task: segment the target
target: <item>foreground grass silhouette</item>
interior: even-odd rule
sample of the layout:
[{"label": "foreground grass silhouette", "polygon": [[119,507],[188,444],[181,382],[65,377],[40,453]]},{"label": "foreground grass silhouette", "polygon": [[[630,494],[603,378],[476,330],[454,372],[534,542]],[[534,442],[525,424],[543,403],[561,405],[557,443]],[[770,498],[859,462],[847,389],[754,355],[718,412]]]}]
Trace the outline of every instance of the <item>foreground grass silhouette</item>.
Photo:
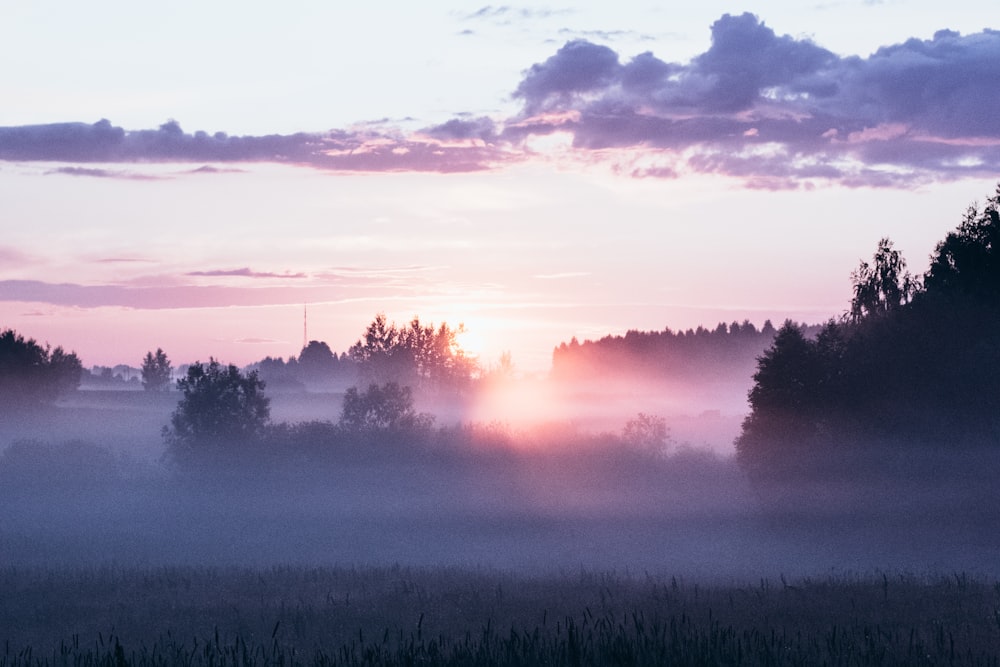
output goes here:
[{"label": "foreground grass silhouette", "polygon": [[541,577],[462,569],[338,568],[209,569],[205,568],[121,569],[111,568],[67,571],[10,569],[0,572],[0,631],[5,634],[0,666],[55,665],[880,665],[996,665],[1000,660],[1000,583],[962,575],[933,577],[893,574],[832,577],[791,582],[762,580],[753,585],[695,583],[669,578],[584,572]]}]

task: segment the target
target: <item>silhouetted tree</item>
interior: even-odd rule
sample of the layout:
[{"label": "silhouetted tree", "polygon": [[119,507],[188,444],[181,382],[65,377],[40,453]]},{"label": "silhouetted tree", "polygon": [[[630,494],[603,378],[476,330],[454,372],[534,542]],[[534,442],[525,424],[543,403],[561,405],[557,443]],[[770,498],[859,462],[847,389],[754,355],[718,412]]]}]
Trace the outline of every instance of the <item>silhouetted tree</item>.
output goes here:
[{"label": "silhouetted tree", "polygon": [[148,351],[142,362],[141,369],[142,382],[144,390],[149,391],[159,391],[168,390],[171,378],[172,366],[167,356],[160,347],[155,353]]},{"label": "silhouetted tree", "polygon": [[850,461],[865,460],[864,452],[901,448],[942,447],[953,449],[1000,443],[1000,261],[996,249],[1000,239],[1000,188],[982,212],[970,206],[959,226],[940,242],[921,286],[905,272],[905,263],[886,238],[881,240],[872,265],[864,264],[852,276],[854,287],[850,316],[840,323],[830,322],[812,340],[786,325],[779,331],[771,348],[760,357],[749,396],[750,412],[736,441],[738,460],[755,475],[785,474],[793,470],[827,474],[838,469],[853,475],[861,470]]},{"label": "silhouetted tree", "polygon": [[813,433],[812,421],[815,405],[817,380],[820,376],[818,361],[814,343],[806,338],[801,328],[788,319],[778,331],[771,347],[758,359],[758,371],[753,375],[754,384],[748,395],[751,411],[744,420],[741,433],[735,442],[738,460],[746,467],[757,473],[767,474],[769,469],[780,465],[790,455],[789,448],[802,445]]},{"label": "silhouetted tree", "polygon": [[[412,360],[405,356],[403,348],[399,344],[400,334],[395,324],[389,324],[384,313],[378,313],[366,329],[362,338],[349,348],[348,353],[349,357],[359,364],[362,376],[371,381],[386,381],[392,378],[400,379],[412,370]],[[404,381],[413,379],[408,377]]]},{"label": "silhouetted tree", "polygon": [[887,313],[908,302],[915,292],[918,284],[909,272],[905,271],[906,263],[899,251],[895,250],[891,240],[884,237],[879,242],[871,264],[862,261],[859,266],[851,275],[853,290],[850,315],[851,319],[856,322],[867,316]]},{"label": "silhouetted tree", "polygon": [[949,234],[937,246],[924,281],[926,292],[963,295],[996,300],[1000,293],[1000,211],[1000,184],[981,212],[976,205],[970,206],[958,228]]},{"label": "silhouetted tree", "polygon": [[8,406],[29,407],[50,403],[60,396],[78,388],[83,371],[82,364],[74,353],[66,353],[60,346],[53,349],[41,346],[33,339],[26,339],[11,329],[0,330],[0,402]]},{"label": "silhouetted tree", "polygon": [[405,431],[430,426],[432,419],[429,415],[415,412],[411,388],[391,382],[383,385],[371,384],[366,391],[361,392],[355,387],[350,388],[344,396],[342,413],[339,423],[341,427],[349,431]]},{"label": "silhouetted tree", "polygon": [[264,385],[255,370],[243,375],[235,365],[224,366],[214,359],[207,365],[197,362],[188,368],[186,377],[178,380],[177,385],[182,396],[171,418],[169,427],[164,427],[164,436],[172,446],[182,448],[208,443],[236,444],[256,440],[263,434],[270,418],[269,399],[263,395]]},{"label": "silhouetted tree", "polygon": [[388,322],[384,314],[379,312],[366,329],[364,336],[349,349],[349,357],[359,364],[362,377],[373,383],[397,382],[403,385],[437,389],[463,389],[471,380],[477,369],[475,360],[466,356],[457,341],[458,335],[464,331],[464,327],[452,328],[446,323],[435,329],[434,325],[423,325],[417,316],[404,328]]},{"label": "silhouetted tree", "polygon": [[298,367],[301,374],[310,379],[320,379],[327,378],[335,373],[338,360],[326,342],[313,340],[309,342],[307,346],[302,349],[298,359]]}]

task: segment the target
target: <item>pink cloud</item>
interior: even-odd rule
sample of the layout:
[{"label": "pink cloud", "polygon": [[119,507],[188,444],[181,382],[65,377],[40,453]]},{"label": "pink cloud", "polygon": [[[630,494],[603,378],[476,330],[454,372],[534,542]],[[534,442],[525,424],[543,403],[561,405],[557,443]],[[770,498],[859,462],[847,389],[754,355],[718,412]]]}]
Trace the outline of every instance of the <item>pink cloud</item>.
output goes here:
[{"label": "pink cloud", "polygon": [[154,260],[143,258],[121,257],[112,257],[110,258],[103,258],[96,260],[99,263],[106,263],[110,264],[121,263],[153,263]]},{"label": "pink cloud", "polygon": [[208,270],[188,272],[184,275],[190,276],[213,277],[227,277],[231,276],[253,278],[284,278],[297,279],[309,277],[304,273],[299,272],[295,273],[288,272],[280,273],[253,271],[247,267],[227,270]]},{"label": "pink cloud", "polygon": [[[60,284],[29,280],[0,280],[0,290],[5,301],[33,302],[87,308],[115,306],[140,309],[191,308],[234,306],[247,306],[301,302],[301,298],[282,288],[235,288],[220,286],[203,286],[181,285],[137,287],[114,285],[83,285],[67,283]],[[308,291],[308,296],[316,300],[322,300],[330,296],[328,288]]]},{"label": "pink cloud", "polygon": [[905,136],[910,129],[905,125],[900,123],[890,123],[868,128],[850,133],[847,140],[850,143],[861,143],[873,141],[887,141],[900,138]]},{"label": "pink cloud", "polygon": [[0,263],[7,266],[23,266],[31,264],[35,261],[32,257],[17,249],[9,246],[0,246]]}]

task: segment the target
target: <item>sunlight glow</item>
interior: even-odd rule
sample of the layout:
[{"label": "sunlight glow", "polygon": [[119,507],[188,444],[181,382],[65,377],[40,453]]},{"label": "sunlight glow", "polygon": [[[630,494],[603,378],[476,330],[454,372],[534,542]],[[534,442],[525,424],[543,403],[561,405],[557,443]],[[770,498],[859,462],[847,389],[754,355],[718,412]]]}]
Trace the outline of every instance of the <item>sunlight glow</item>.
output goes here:
[{"label": "sunlight glow", "polygon": [[480,333],[466,326],[456,335],[456,341],[466,357],[477,359],[481,359],[484,349],[484,341]]}]

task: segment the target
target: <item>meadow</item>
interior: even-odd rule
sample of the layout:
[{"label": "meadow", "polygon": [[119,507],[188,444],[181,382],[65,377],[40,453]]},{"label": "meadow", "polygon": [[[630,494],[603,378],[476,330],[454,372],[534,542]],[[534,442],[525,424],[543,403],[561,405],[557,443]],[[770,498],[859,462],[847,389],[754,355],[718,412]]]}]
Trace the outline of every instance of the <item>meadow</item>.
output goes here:
[{"label": "meadow", "polygon": [[488,569],[380,567],[130,568],[108,567],[67,570],[8,568],[0,572],[0,623],[5,635],[1,665],[500,665],[995,665],[1000,661],[1000,583],[962,574],[942,576],[872,573],[797,580],[760,580],[754,583],[707,584],[646,574],[582,571],[535,577]]}]

